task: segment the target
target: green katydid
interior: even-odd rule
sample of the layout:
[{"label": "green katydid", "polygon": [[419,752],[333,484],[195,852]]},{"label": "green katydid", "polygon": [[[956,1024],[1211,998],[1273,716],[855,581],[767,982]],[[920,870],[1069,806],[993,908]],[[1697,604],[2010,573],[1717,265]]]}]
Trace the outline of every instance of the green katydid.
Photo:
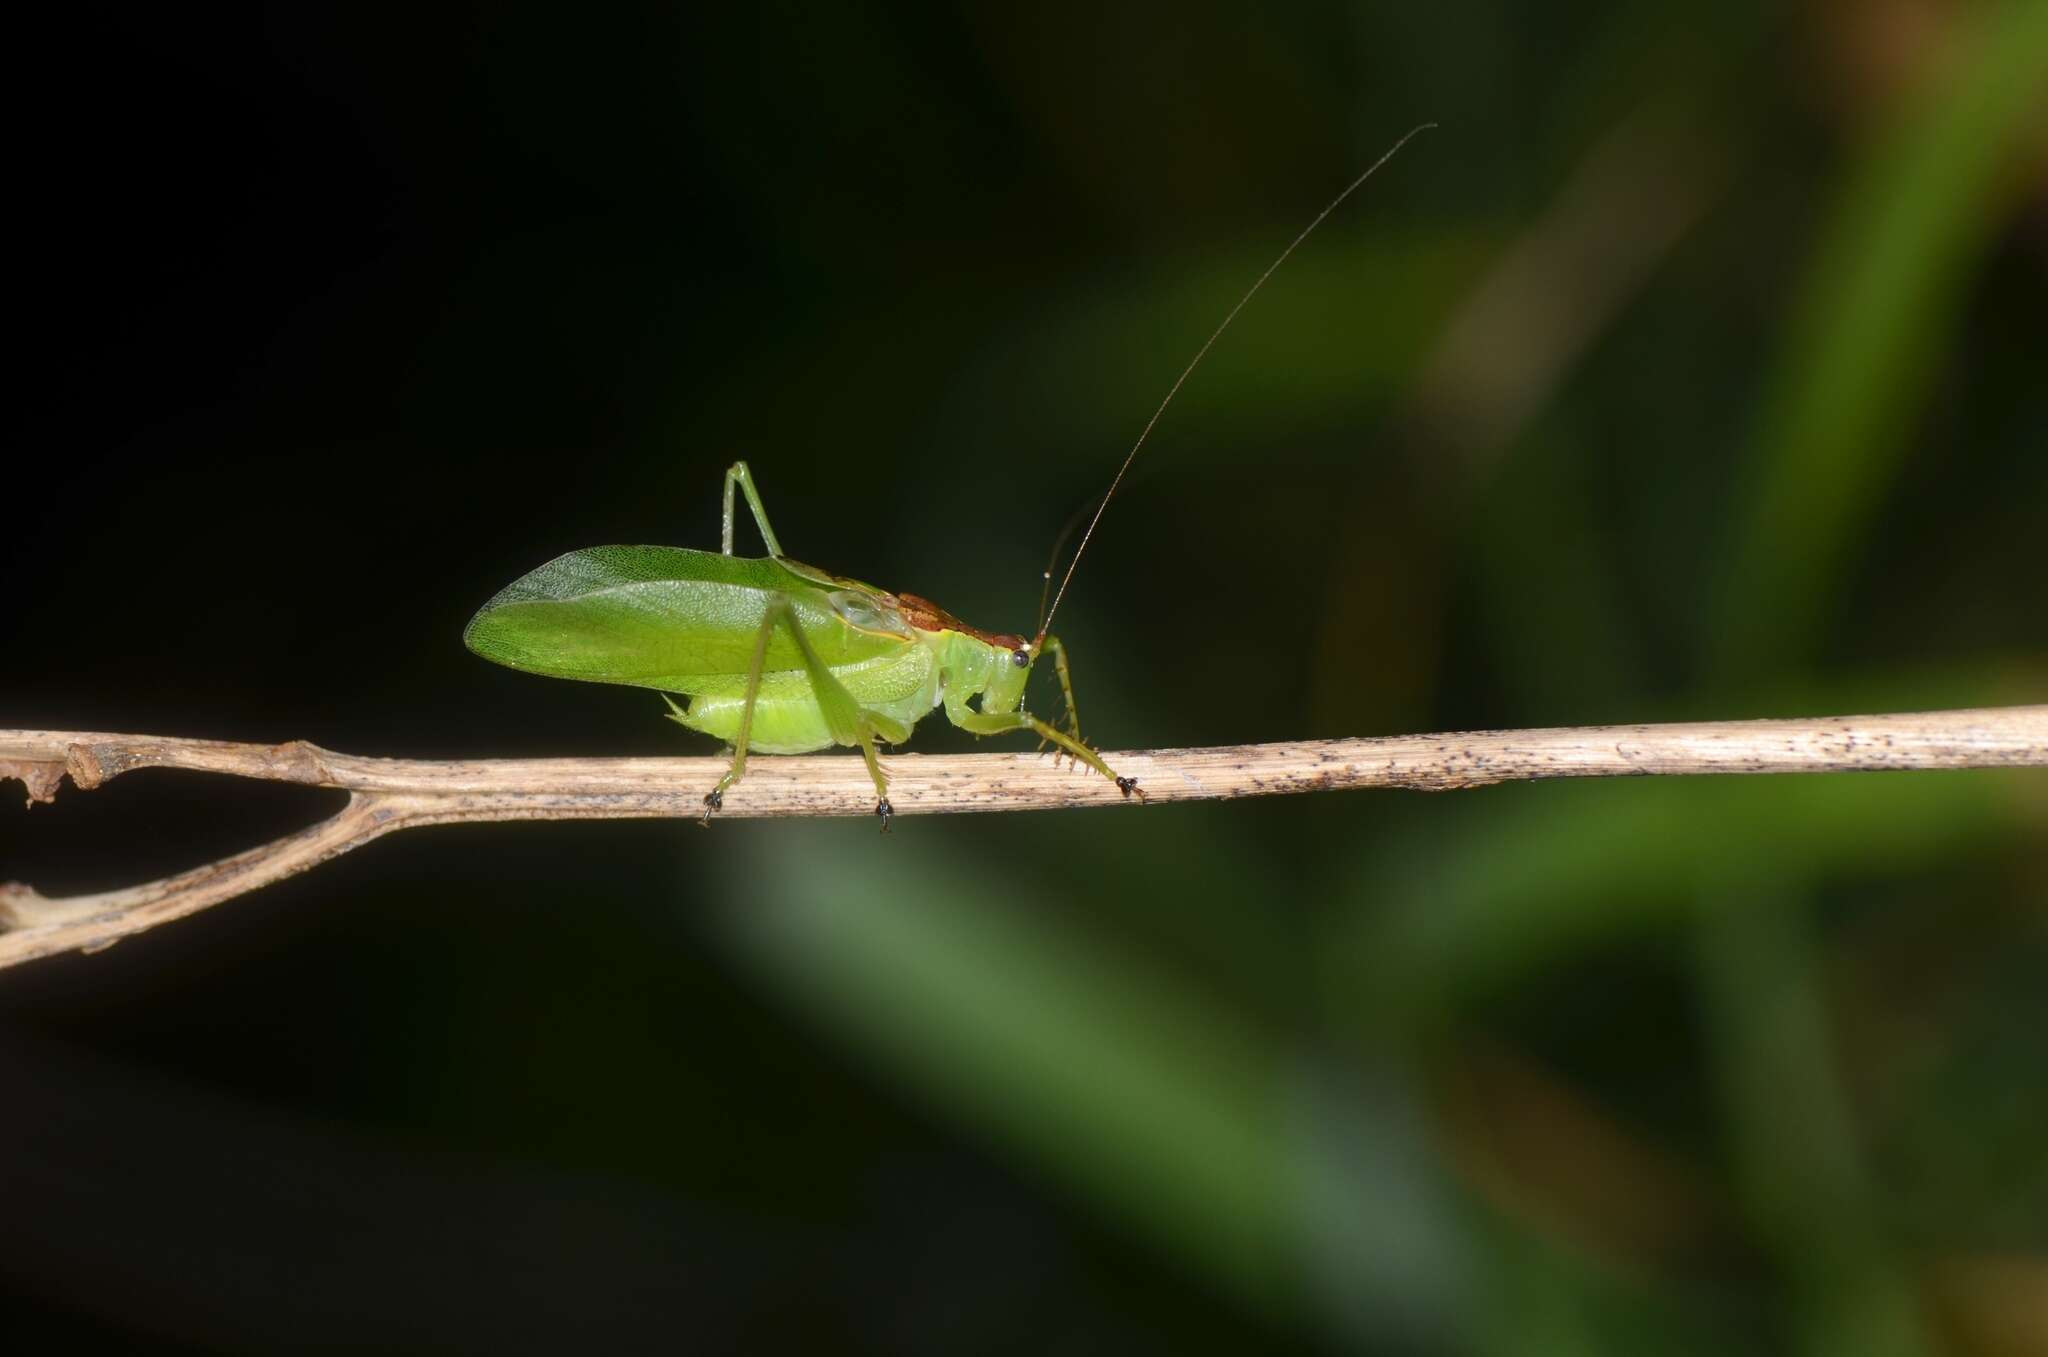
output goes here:
[{"label": "green katydid", "polygon": [[[1138,792],[1136,779],[1117,774],[1081,736],[1066,651],[1048,628],[1102,514],[1167,406],[1235,317],[1309,234],[1427,124],[1408,133],[1325,207],[1247,290],[1177,378],[1130,449],[1090,520],[1034,637],[982,631],[912,594],[895,594],[800,563],[783,555],[746,462],[736,462],[725,472],[720,553],[656,546],[608,546],[572,551],[520,577],[485,604],[464,630],[465,644],[488,660],[541,675],[658,689],[665,695],[671,720],[728,742],[729,768],[703,800],[705,824],[744,772],[749,753],[804,753],[839,745],[859,747],[877,792],[877,813],[886,831],[893,811],[876,745],[903,743],[920,718],[942,705],[951,724],[980,736],[1025,730],[1112,781],[1127,799]],[[1066,711],[1060,727],[1026,711],[1023,695],[1038,659],[1052,655]],[[742,493],[769,554],[764,559],[734,556],[735,488]],[[666,695],[687,695],[686,708]]]}]

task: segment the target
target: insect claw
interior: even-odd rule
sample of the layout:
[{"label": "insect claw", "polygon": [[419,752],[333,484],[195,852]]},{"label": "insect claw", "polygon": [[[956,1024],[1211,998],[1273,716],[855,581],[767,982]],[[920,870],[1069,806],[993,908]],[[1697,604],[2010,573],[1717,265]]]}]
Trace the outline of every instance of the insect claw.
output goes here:
[{"label": "insect claw", "polygon": [[1134,794],[1142,805],[1145,800],[1144,793],[1138,788],[1138,780],[1132,777],[1118,776],[1114,779],[1118,789],[1128,801]]},{"label": "insect claw", "polygon": [[876,811],[881,823],[881,832],[887,834],[890,830],[890,824],[893,814],[893,808],[888,798],[884,797],[878,800]]},{"label": "insect claw", "polygon": [[705,808],[699,824],[708,828],[712,814],[722,808],[723,800],[723,788],[716,788],[711,792],[703,797],[703,803]]}]

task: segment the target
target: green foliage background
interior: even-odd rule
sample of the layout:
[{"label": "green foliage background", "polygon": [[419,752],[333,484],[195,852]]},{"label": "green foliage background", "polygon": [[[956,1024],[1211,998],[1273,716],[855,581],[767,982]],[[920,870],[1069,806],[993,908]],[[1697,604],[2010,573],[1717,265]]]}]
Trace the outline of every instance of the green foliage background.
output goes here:
[{"label": "green foliage background", "polygon": [[[52,502],[92,501],[96,553],[67,555],[75,516],[19,536],[6,723],[280,739],[415,755],[680,751],[652,698],[495,673],[459,651],[460,622],[499,584],[558,551],[605,541],[715,542],[719,469],[746,455],[791,553],[1007,629],[1030,623],[1043,553],[1218,317],[1328,195],[1415,122],[1439,121],[1302,250],[1193,379],[1113,509],[1062,616],[1088,732],[1107,749],[1415,731],[2039,702],[2047,686],[2048,10],[2039,0],[1230,6],[819,6],[438,16],[410,28],[276,13],[209,31],[96,28],[71,49],[135,77],[32,168],[51,241],[90,263],[50,290],[51,378],[30,388],[17,434],[78,453],[42,470]],[[1477,1353],[2018,1352],[2048,1347],[2048,788],[2039,773],[1535,785],[1058,815],[831,823],[485,828],[409,837],[101,957],[46,963],[4,981],[0,1034],[37,1063],[36,1114],[145,1078],[159,1143],[198,1150],[217,1212],[179,1236],[190,1275],[118,1242],[173,1199],[110,1190],[111,1143],[68,1190],[38,1176],[20,1218],[94,1222],[73,1254],[9,1246],[18,1309],[57,1328],[262,1351],[331,1323],[338,1341],[543,1347],[557,1334],[922,1351],[1233,1347]],[[4,824],[8,875],[77,890],[186,865],[313,807],[195,809],[182,783],[114,787]],[[68,203],[111,145],[167,218],[152,242]],[[261,1182],[233,1167],[250,1121],[290,1123]],[[550,1280],[484,1328],[468,1305],[532,1272]],[[147,128],[160,50],[194,98]],[[90,613],[98,643],[37,656],[33,643]],[[483,1174],[473,1215],[443,1200],[448,1175]],[[917,748],[965,747],[933,720]]]}]

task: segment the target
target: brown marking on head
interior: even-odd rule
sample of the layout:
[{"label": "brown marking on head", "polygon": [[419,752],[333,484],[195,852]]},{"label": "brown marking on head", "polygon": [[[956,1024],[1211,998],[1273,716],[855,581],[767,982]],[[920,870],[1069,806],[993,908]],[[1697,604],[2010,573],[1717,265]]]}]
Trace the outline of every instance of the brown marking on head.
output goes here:
[{"label": "brown marking on head", "polygon": [[1013,652],[1026,645],[1026,638],[1012,634],[988,632],[964,622],[929,600],[909,593],[898,593],[896,597],[904,620],[910,626],[922,631],[936,631],[949,630],[970,636],[1006,651]]}]

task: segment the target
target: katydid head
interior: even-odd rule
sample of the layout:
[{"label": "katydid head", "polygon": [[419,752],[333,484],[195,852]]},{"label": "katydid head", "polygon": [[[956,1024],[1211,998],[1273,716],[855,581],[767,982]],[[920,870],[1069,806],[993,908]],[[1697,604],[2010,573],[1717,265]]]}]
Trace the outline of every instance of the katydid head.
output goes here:
[{"label": "katydid head", "polygon": [[1016,634],[988,632],[971,626],[927,599],[907,592],[892,596],[896,612],[909,626],[923,633],[948,633],[953,639],[946,660],[961,691],[982,694],[981,711],[1006,712],[1017,708],[1042,647],[1041,643]]},{"label": "katydid head", "polygon": [[[1414,136],[1437,125],[1427,122],[1411,129],[1361,174],[1348,184],[1282,251],[1235,304],[1175,380],[1131,447],[1092,515],[1056,591],[1052,592],[1050,607],[1045,606],[1042,592],[1039,628],[1023,666],[1028,674],[1030,659],[1042,651],[1047,640],[1050,623],[1103,514],[1145,442],[1185,382],[1251,299],[1312,232],[1342,203],[1400,151]],[[1056,564],[1059,551],[1072,527],[1071,522],[1053,549],[1053,560]],[[1049,564],[1044,582],[1049,589],[1053,570]]]},{"label": "katydid head", "polygon": [[1022,637],[1005,635],[991,637],[992,662],[987,673],[986,686],[983,690],[980,705],[984,712],[1003,713],[1015,710],[1020,706],[1040,650],[1035,642]]}]

